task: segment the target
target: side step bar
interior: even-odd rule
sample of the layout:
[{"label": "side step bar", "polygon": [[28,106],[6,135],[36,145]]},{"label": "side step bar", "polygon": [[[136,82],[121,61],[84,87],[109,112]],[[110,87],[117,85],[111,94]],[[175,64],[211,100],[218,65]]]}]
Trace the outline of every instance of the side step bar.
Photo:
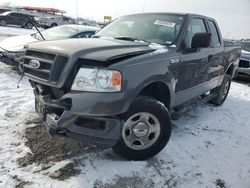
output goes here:
[{"label": "side step bar", "polygon": [[181,105],[181,106],[176,108],[176,111],[171,114],[171,116],[172,120],[176,120],[178,119],[193,108],[195,107],[206,103],[215,97],[216,97],[216,94],[210,94],[204,97],[200,98],[199,98],[195,100],[193,100],[186,105]]}]

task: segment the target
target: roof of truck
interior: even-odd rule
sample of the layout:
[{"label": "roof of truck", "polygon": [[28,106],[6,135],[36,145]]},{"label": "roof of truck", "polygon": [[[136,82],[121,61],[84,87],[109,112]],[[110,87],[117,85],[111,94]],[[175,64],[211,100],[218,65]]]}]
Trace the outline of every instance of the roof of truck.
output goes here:
[{"label": "roof of truck", "polygon": [[[215,19],[207,16],[194,13],[190,13],[176,12],[149,12],[147,13],[143,13],[129,14],[132,15],[136,15],[151,14],[170,14],[174,15],[187,16],[195,16],[204,17],[208,19]],[[128,14],[127,16],[129,16]]]}]

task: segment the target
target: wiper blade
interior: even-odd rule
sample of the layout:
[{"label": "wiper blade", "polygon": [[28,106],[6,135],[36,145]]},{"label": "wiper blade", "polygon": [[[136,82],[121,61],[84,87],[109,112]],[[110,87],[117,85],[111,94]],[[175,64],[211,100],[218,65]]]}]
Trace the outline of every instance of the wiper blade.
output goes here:
[{"label": "wiper blade", "polygon": [[134,41],[137,42],[135,41],[142,42],[149,43],[149,42],[143,39],[137,38],[138,37],[134,38],[136,37],[122,36],[118,36],[120,37],[116,37],[113,39],[122,40],[130,41]]}]

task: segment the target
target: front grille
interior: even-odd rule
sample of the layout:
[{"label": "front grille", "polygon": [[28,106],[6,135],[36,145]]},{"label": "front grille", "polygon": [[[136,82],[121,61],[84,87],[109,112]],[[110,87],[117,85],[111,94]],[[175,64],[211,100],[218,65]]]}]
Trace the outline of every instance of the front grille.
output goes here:
[{"label": "front grille", "polygon": [[[45,81],[47,81],[53,83],[57,83],[66,64],[68,60],[68,57],[66,56],[44,52],[35,51],[31,50],[27,50],[24,60],[23,65],[24,73],[29,76]],[[32,60],[36,60],[41,64],[37,67],[32,66],[31,61]]]},{"label": "front grille", "polygon": [[249,68],[250,66],[250,62],[249,61],[241,60],[240,59],[239,66],[239,67],[244,68]]}]

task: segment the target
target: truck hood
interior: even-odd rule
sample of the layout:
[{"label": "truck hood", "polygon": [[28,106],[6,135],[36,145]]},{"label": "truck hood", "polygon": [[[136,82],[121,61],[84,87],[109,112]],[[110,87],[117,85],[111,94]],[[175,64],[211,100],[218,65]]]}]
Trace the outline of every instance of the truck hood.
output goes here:
[{"label": "truck hood", "polygon": [[1,48],[6,50],[8,51],[15,52],[22,51],[24,49],[24,45],[28,44],[29,43],[39,41],[30,35],[23,35],[21,36],[17,36],[9,37],[0,42],[0,46]]},{"label": "truck hood", "polygon": [[[158,49],[153,47],[146,43],[139,42],[135,42],[119,40],[106,38],[92,38],[88,39],[71,39],[56,41],[45,41],[41,42],[33,43],[29,45],[29,49],[34,50],[41,50],[49,52],[54,52],[67,55],[71,57],[73,56],[79,58],[100,61],[107,61],[116,59],[126,57],[133,55],[138,55],[154,51]],[[163,46],[160,47],[163,48]]]}]

